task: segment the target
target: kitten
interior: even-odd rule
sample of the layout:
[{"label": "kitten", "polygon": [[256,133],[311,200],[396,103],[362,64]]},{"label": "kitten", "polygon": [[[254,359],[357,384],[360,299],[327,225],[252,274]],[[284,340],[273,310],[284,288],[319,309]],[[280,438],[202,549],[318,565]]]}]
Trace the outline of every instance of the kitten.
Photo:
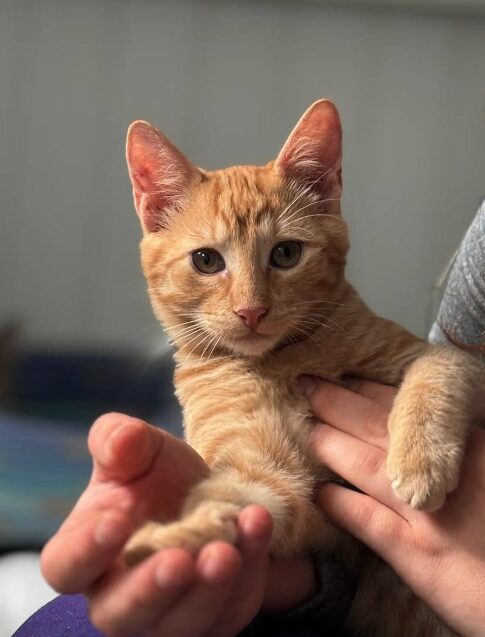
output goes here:
[{"label": "kitten", "polygon": [[457,484],[466,436],[472,419],[471,406],[477,386],[477,367],[465,353],[442,347],[432,347],[400,327],[373,314],[345,279],[344,272],[349,243],[346,225],[340,214],[341,181],[341,127],[336,107],[327,100],[319,100],[305,112],[275,160],[262,167],[239,166],[211,172],[194,167],[162,133],[146,122],[135,121],[128,131],[127,158],[136,207],[144,234],[141,244],[142,263],[154,312],[176,346],[176,392],[183,408],[187,440],[211,466],[211,476],[191,490],[181,519],[168,524],[149,522],[129,540],[124,556],[131,564],[160,548],[180,545],[196,553],[204,543],[217,539],[234,543],[237,539],[236,518],[243,507],[254,502],[270,510],[274,524],[271,548],[274,555],[287,556],[325,549],[337,552],[359,575],[359,584],[348,624],[365,636],[444,636],[453,634],[400,581],[388,566],[332,526],[312,501],[319,482],[331,477],[310,452],[308,403],[295,389],[296,376],[305,373],[336,381],[349,374],[400,387],[389,421],[390,441],[387,469],[396,496],[418,509],[437,510]]}]

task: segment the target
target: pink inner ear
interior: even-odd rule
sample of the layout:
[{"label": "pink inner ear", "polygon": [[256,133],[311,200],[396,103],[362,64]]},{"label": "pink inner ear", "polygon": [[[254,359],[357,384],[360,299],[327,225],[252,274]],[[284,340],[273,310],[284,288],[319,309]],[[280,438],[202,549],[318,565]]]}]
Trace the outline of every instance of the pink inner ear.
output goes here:
[{"label": "pink inner ear", "polygon": [[311,187],[325,197],[340,197],[341,191],[341,127],[338,113],[334,105],[327,100],[320,100],[312,105],[304,114],[290,135],[282,149],[276,161],[276,165],[287,178]]},{"label": "pink inner ear", "polygon": [[157,167],[157,157],[162,141],[161,136],[157,134],[154,128],[147,123],[143,122],[135,122],[130,126],[127,139],[127,160],[133,187],[138,191],[142,193],[152,192],[155,188],[155,183],[157,171],[163,167]]},{"label": "pink inner ear", "polygon": [[159,131],[147,122],[137,121],[130,126],[127,138],[127,161],[134,192],[135,207],[146,230],[150,232],[158,230],[163,224],[164,212],[170,207],[174,207],[186,191],[196,170],[178,149]]},{"label": "pink inner ear", "polygon": [[134,188],[141,193],[153,192],[155,189],[155,183],[156,175],[154,162],[151,166],[147,161],[141,161],[137,162],[137,168],[136,172],[133,172],[133,184]]}]

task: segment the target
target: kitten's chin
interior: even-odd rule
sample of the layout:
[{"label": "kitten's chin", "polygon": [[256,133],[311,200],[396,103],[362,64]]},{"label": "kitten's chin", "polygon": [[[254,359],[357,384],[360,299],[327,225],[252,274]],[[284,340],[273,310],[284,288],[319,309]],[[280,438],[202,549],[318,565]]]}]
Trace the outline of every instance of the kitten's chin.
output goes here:
[{"label": "kitten's chin", "polygon": [[255,358],[260,357],[273,348],[275,344],[280,340],[276,335],[265,335],[256,333],[252,333],[243,337],[232,339],[226,343],[228,348],[229,348],[235,353]]}]

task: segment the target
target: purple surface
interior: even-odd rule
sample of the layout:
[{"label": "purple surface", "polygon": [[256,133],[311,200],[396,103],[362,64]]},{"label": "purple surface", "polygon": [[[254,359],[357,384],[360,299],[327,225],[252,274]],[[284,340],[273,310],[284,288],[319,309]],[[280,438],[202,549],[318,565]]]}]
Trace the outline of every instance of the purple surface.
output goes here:
[{"label": "purple surface", "polygon": [[28,619],[15,633],[12,637],[103,637],[103,634],[93,627],[90,623],[87,614],[87,601],[82,595],[64,595],[56,598],[44,606]]}]

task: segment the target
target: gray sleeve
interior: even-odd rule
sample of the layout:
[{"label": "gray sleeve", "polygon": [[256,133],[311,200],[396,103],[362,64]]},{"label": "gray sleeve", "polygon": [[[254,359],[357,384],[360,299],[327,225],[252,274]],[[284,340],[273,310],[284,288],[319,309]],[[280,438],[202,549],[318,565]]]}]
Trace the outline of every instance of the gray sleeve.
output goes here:
[{"label": "gray sleeve", "polygon": [[[453,264],[441,302],[436,319],[429,334],[429,341],[435,343],[447,343],[451,341],[466,345],[484,345],[485,341],[485,199],[479,209],[460,246]],[[485,360],[485,353],[477,354]]]}]

